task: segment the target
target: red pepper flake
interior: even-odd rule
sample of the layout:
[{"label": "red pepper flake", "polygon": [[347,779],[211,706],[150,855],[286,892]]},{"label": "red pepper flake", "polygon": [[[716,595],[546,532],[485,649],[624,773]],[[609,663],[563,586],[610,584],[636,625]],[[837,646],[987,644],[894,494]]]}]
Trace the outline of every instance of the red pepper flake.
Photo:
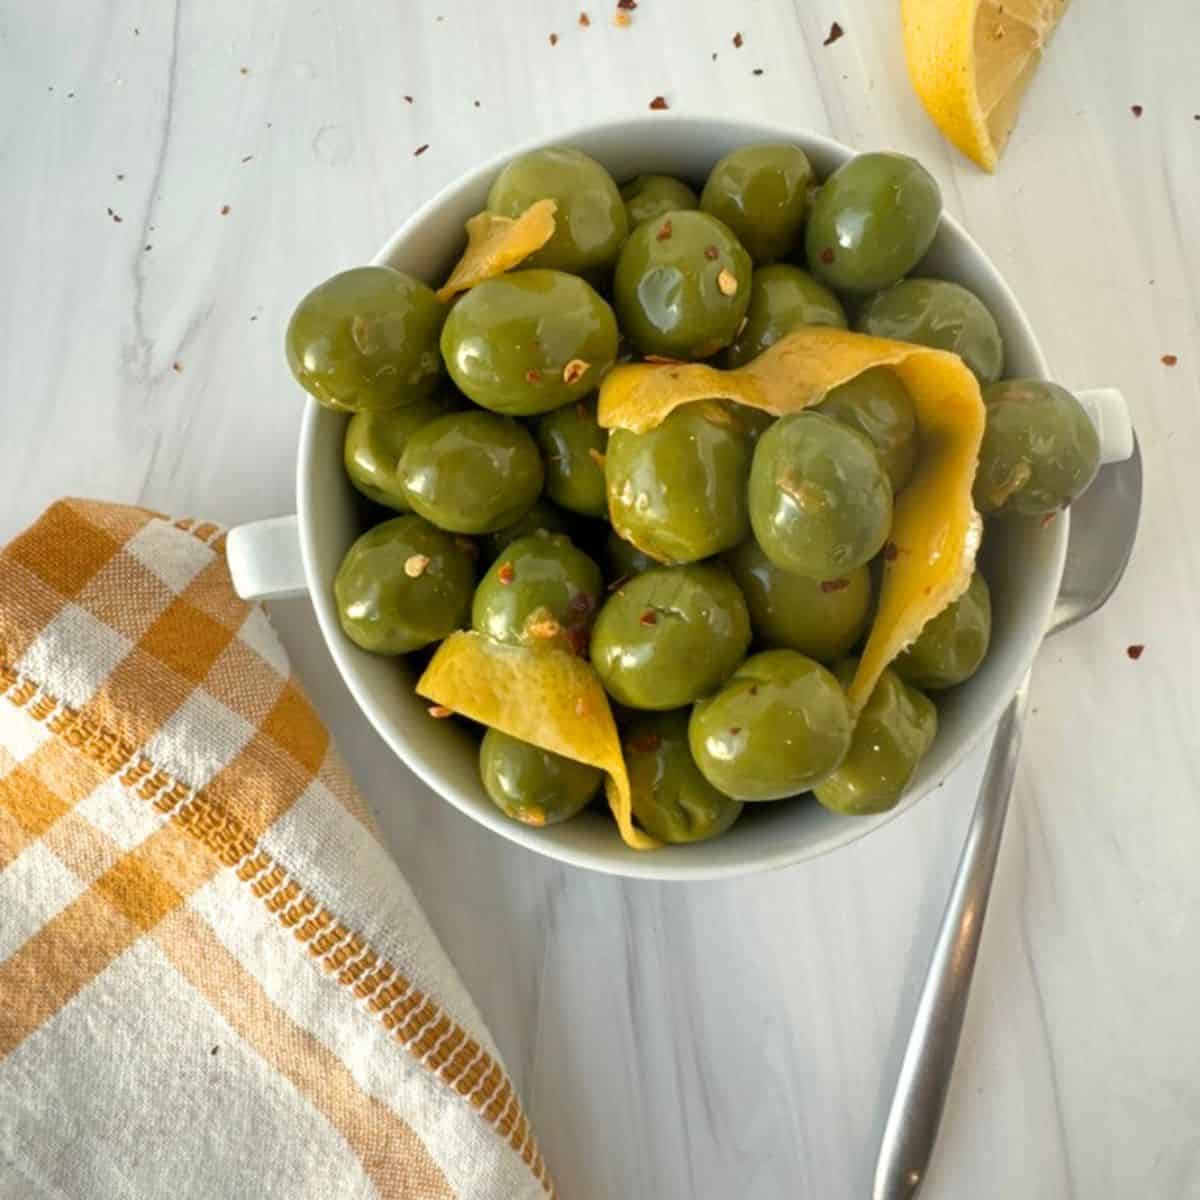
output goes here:
[{"label": "red pepper flake", "polygon": [[616,6],[618,10],[632,11],[636,9],[638,6],[637,0],[617,0],[617,4]]},{"label": "red pepper flake", "polygon": [[676,358],[660,355],[648,354],[643,356],[643,361],[650,364],[661,365],[669,365],[680,364],[683,360]]},{"label": "red pepper flake", "polygon": [[567,643],[571,652],[578,657],[584,657],[589,647],[590,641],[589,631],[583,626],[577,625],[566,628],[566,634]]},{"label": "red pepper flake", "polygon": [[717,52],[712,52],[711,59],[713,62],[717,61],[718,56]]},{"label": "red pepper flake", "polygon": [[1144,110],[1142,104],[1133,104],[1131,107],[1131,112],[1135,118],[1140,118],[1143,114]]},{"label": "red pepper flake", "polygon": [[1057,512],[1051,512],[1046,514],[1041,518],[1040,527],[1044,529],[1050,526],[1055,520],[1057,516]]},{"label": "red pepper flake", "polygon": [[730,728],[729,732],[731,736],[738,736],[741,732],[741,727],[734,726]]},{"label": "red pepper flake", "polygon": [[254,155],[248,155],[241,158],[241,163],[244,164],[249,162],[253,160]]},{"label": "red pepper flake", "polygon": [[407,94],[402,97],[408,104],[414,104],[413,96]]},{"label": "red pepper flake", "polygon": [[660,736],[652,732],[644,732],[631,738],[628,743],[629,748],[636,752],[649,753],[657,749],[661,744]]},{"label": "red pepper flake", "polygon": [[819,257],[821,262],[827,265],[833,264],[835,256],[832,247],[826,247],[821,250]]},{"label": "red pepper flake", "polygon": [[657,95],[649,104],[649,109],[659,111],[668,109],[668,103],[662,95]]},{"label": "red pepper flake", "polygon": [[579,26],[586,28],[591,25],[590,17],[586,11],[581,11],[579,15],[578,22]]},{"label": "red pepper flake", "polygon": [[754,76],[760,76],[764,74],[764,68],[756,68],[751,71]]},{"label": "red pepper flake", "polygon": [[739,32],[735,32],[732,39],[732,43],[735,48],[741,48],[744,43],[743,35]]},{"label": "red pepper flake", "polygon": [[1126,653],[1131,660],[1136,661],[1141,657],[1145,649],[1144,644],[1132,644],[1127,647]]},{"label": "red pepper flake", "polygon": [[758,695],[758,686],[759,685],[755,684],[750,686],[748,690],[748,694],[753,697]]},{"label": "red pepper flake", "polygon": [[845,578],[839,578],[820,581],[820,591],[827,594],[839,592],[849,586],[849,580]]},{"label": "red pepper flake", "polygon": [[719,256],[719,249],[714,245],[710,244],[704,248],[704,255],[707,260],[716,260]]},{"label": "red pepper flake", "polygon": [[542,378],[541,372],[537,369],[531,368],[525,372],[525,379],[527,383],[534,384],[539,383]]},{"label": "red pepper flake", "polygon": [[885,561],[890,562],[895,560],[898,556],[899,551],[895,543],[890,541],[885,546],[883,552],[883,557]]},{"label": "red pepper flake", "polygon": [[220,210],[220,215],[224,216],[229,214],[230,210],[230,206],[227,204],[222,206]]},{"label": "red pepper flake", "polygon": [[479,106],[479,102],[477,99],[475,102],[475,107],[478,108]]},{"label": "red pepper flake", "polygon": [[415,149],[413,153],[413,157],[418,157],[424,154],[429,148],[429,144],[422,144]]},{"label": "red pepper flake", "polygon": [[428,712],[430,716],[436,719],[445,719],[454,715],[452,709],[441,705],[434,704],[428,707]]},{"label": "red pepper flake", "polygon": [[[152,248],[152,244],[148,243],[144,247],[144,251],[149,252]],[[251,317],[251,321],[255,319],[254,317]]]},{"label": "red pepper flake", "polygon": [[1161,361],[1166,367],[1174,367],[1178,362],[1178,357],[1173,354],[1167,354],[1162,356]]},{"label": "red pepper flake", "polygon": [[844,31],[838,22],[834,21],[831,26],[828,36],[823,42],[823,46],[828,46],[835,42],[844,36]]},{"label": "red pepper flake", "polygon": [[672,233],[672,224],[670,219],[666,219],[658,229],[656,235],[656,240],[660,242],[671,239]]},{"label": "red pepper flake", "polygon": [[619,27],[626,28],[631,24],[631,18],[628,13],[621,11],[617,11],[614,16],[614,24]]},{"label": "red pepper flake", "polygon": [[549,33],[549,43],[551,47],[557,46],[558,41],[558,37],[557,33]]},{"label": "red pepper flake", "polygon": [[511,584],[515,578],[515,568],[511,562],[505,562],[499,568],[497,574],[498,579],[501,584],[506,586]]},{"label": "red pepper flake", "polygon": [[125,175],[121,173],[117,173],[115,177],[117,181],[122,181],[125,179]]},{"label": "red pepper flake", "polygon": [[643,626],[654,626],[657,622],[657,615],[653,609],[646,609],[641,614],[639,618],[639,623]]},{"label": "red pepper flake", "polygon": [[172,363],[172,370],[176,373],[182,373],[183,367],[181,363],[177,361]]}]

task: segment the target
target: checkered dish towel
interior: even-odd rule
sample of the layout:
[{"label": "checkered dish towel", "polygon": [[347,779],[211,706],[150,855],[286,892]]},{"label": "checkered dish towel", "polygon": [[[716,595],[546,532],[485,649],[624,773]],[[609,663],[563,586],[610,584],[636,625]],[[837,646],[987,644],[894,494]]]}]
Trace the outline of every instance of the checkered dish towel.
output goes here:
[{"label": "checkered dish towel", "polygon": [[544,1163],[490,1036],[432,933],[300,687],[261,608],[234,596],[219,528],[124,507],[65,500],[0,553],[0,1189],[5,1195],[138,1200],[402,1197],[441,1200],[543,1197],[553,1192]]}]

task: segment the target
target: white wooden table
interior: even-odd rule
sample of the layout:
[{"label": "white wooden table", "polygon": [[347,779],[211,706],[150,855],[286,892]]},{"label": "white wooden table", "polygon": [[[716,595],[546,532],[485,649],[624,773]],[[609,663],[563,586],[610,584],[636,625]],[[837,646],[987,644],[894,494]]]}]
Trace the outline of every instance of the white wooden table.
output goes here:
[{"label": "white wooden table", "polygon": [[[283,326],[296,299],[319,278],[368,258],[412,207],[481,158],[514,141],[596,116],[643,112],[658,93],[675,109],[740,112],[791,121],[866,148],[897,148],[919,155],[1022,298],[1062,381],[1121,386],[1132,401],[1147,468],[1142,540],[1128,581],[1102,614],[1048,646],[1036,672],[1033,719],[941,1144],[926,1193],[933,1200],[1200,1197],[1200,540],[1193,527],[1200,514],[1200,88],[1194,60],[1200,21],[1194,0],[1083,0],[1071,9],[996,178],[983,176],[939,140],[907,86],[895,0],[641,0],[629,29],[614,28],[610,1],[578,27],[579,0],[312,0],[275,5],[215,0],[40,0],[0,10],[0,538],[11,536],[63,492],[106,497],[234,523],[291,510],[299,399],[281,355]],[[895,1069],[980,772],[980,757],[909,815],[838,855],[766,877],[700,887],[633,885],[561,868],[488,835],[414,782],[366,725],[332,671],[305,603],[283,602],[273,614],[421,899],[488,1019],[521,1086],[564,1195],[575,1200],[857,1200],[865,1195]],[[846,36],[821,45],[836,18]]]}]

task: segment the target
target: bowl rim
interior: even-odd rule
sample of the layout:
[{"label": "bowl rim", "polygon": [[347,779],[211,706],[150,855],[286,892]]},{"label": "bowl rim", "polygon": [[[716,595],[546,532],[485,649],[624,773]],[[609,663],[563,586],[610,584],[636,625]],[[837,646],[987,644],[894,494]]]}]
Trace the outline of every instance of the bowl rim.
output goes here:
[{"label": "bowl rim", "polygon": [[[358,706],[394,754],[433,792],[470,818],[509,841],[560,863],[622,878],[675,882],[697,882],[753,875],[816,859],[854,843],[909,811],[950,777],[993,728],[1031,667],[1048,626],[1065,559],[1069,530],[1069,511],[1055,522],[1052,568],[1056,584],[1043,607],[1039,630],[1013,658],[1008,678],[996,687],[984,714],[950,755],[943,770],[909,792],[892,810],[869,817],[847,817],[815,845],[782,844],[777,850],[743,861],[689,864],[674,856],[668,861],[653,851],[619,859],[601,851],[562,845],[540,837],[540,831],[470,804],[440,777],[438,770],[397,742],[366,686],[360,682],[330,598],[330,581],[320,578],[311,517],[316,497],[309,471],[318,439],[321,408],[310,396],[304,408],[297,454],[296,493],[300,544],[304,572],[322,636],[340,674]],[[816,148],[832,159],[843,161],[859,152],[829,136],[778,121],[730,115],[671,112],[591,121],[532,138],[506,148],[445,185],[406,218],[370,261],[373,265],[387,264],[416,229],[462,191],[478,186],[515,156],[547,146],[623,133],[639,136],[648,127],[658,131],[689,126],[712,130],[718,126],[751,140],[784,140]],[[1050,377],[1045,356],[1026,312],[992,260],[958,220],[944,211],[941,218],[989,276],[1023,331],[1027,349],[1042,378]]]}]

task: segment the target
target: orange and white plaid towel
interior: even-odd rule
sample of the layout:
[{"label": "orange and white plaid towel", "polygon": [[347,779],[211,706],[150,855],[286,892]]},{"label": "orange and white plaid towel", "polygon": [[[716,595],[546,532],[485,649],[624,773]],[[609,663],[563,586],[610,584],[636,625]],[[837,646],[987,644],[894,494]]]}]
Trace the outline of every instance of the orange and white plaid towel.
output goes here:
[{"label": "orange and white plaid towel", "polygon": [[66,500],[0,553],[0,1190],[6,1195],[140,1200],[406,1197],[427,1200],[542,1197],[552,1192],[545,1165],[488,1033],[388,853],[261,609],[236,598],[226,570],[221,529],[130,508]]}]

